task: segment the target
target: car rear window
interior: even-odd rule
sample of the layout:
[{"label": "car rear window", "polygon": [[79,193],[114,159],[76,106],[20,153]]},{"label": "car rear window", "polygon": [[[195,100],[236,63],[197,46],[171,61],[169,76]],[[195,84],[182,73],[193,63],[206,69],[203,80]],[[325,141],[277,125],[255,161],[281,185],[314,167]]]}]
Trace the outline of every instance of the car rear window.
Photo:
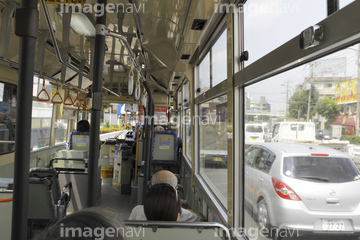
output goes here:
[{"label": "car rear window", "polygon": [[262,126],[258,125],[248,125],[250,126],[246,126],[246,132],[253,132],[262,133],[263,131],[263,130]]},{"label": "car rear window", "polygon": [[286,176],[307,181],[321,182],[338,183],[356,181],[360,179],[359,171],[349,158],[345,158],[323,157],[313,157],[305,156],[303,157],[285,157],[284,160],[283,172]]}]

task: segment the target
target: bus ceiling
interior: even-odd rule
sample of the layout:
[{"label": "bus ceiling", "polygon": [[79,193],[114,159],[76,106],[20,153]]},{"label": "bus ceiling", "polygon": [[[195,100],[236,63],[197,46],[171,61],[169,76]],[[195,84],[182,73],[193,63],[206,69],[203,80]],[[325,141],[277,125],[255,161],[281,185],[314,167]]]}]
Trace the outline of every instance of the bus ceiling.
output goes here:
[{"label": "bus ceiling", "polygon": [[[59,81],[84,89],[92,85],[92,66],[94,62],[94,55],[96,26],[95,21],[97,15],[105,11],[107,16],[105,28],[107,32],[105,42],[105,53],[103,73],[104,83],[104,90],[108,91],[108,95],[120,96],[123,101],[129,100],[128,91],[129,79],[133,76],[134,87],[138,79],[138,75],[132,67],[136,58],[139,65],[136,70],[146,77],[152,90],[156,89],[171,96],[175,84],[179,84],[185,77],[189,67],[189,62],[200,42],[204,32],[215,13],[216,2],[204,0],[194,1],[188,0],[174,1],[155,0],[150,2],[137,0],[124,1],[108,1],[106,6],[96,8],[98,2],[94,0],[88,0],[83,5],[65,4],[46,4],[45,8],[39,6],[40,16],[37,45],[38,51],[35,68],[37,74],[41,76],[46,73],[49,80]],[[19,39],[12,33],[13,15],[16,8],[20,7],[20,3],[13,3],[13,1],[5,1],[8,3],[0,3],[2,12],[0,48],[0,59],[16,67],[17,66]],[[125,47],[124,42],[113,34],[121,35],[129,45],[133,54]]]}]

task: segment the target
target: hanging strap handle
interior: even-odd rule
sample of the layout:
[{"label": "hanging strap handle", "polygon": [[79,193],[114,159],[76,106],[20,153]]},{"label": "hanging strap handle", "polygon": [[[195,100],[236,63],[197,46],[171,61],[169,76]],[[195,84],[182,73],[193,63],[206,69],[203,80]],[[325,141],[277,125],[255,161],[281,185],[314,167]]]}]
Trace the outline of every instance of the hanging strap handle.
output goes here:
[{"label": "hanging strap handle", "polygon": [[82,105],[82,103],[80,99],[79,98],[79,88],[77,91],[77,95],[74,101],[73,102],[73,106],[77,107],[81,107]]},{"label": "hanging strap handle", "polygon": [[[67,97],[65,98],[63,102],[65,106],[66,105],[73,105],[73,101],[70,95],[70,85],[68,85]],[[69,99],[71,103],[67,103],[67,102]]]},{"label": "hanging strap handle", "polygon": [[[56,92],[53,97],[51,101],[52,103],[56,104],[60,104],[64,101],[63,100],[60,94],[59,93],[59,82],[60,82],[58,79],[57,84],[57,88]],[[61,99],[59,100],[55,100],[55,96],[56,98],[57,96]]]},{"label": "hanging strap handle", "polygon": [[137,78],[135,90],[135,96],[134,96],[136,101],[138,101],[140,99],[141,93],[140,78],[140,72],[137,76]]},{"label": "hanging strap handle", "polygon": [[128,80],[129,78],[128,85],[128,94],[131,96],[133,93],[134,77],[133,68],[134,70],[134,66],[133,62],[134,64],[133,60],[131,64],[131,68],[130,70]]},{"label": "hanging strap handle", "polygon": [[[41,101],[46,102],[50,100],[50,97],[45,88],[45,87],[46,73],[43,79],[43,85],[42,90],[38,93],[37,98],[38,101]],[[47,97],[48,98],[41,98],[40,95],[44,92]]]},{"label": "hanging strap handle", "polygon": [[85,109],[87,108],[86,101],[86,92],[84,92],[84,98],[82,102],[81,103],[81,107]]}]

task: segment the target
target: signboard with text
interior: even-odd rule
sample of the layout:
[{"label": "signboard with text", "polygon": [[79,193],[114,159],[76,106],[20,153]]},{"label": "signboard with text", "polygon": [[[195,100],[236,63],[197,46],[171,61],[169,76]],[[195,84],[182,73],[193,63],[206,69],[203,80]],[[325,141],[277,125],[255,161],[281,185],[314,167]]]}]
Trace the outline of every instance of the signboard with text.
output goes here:
[{"label": "signboard with text", "polygon": [[335,99],[336,103],[353,103],[357,101],[357,91],[358,83],[357,79],[354,79],[352,80],[340,83],[335,85]]}]

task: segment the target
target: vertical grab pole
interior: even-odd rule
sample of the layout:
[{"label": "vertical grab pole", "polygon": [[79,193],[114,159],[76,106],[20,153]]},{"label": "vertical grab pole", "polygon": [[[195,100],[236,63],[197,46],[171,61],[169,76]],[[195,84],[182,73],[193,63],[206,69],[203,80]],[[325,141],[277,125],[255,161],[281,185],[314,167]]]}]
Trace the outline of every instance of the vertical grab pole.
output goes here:
[{"label": "vertical grab pole", "polygon": [[16,10],[15,34],[20,37],[19,67],[18,74],[17,102],[16,117],[16,134],[14,168],[14,184],[13,199],[11,240],[27,240],[27,224],[28,204],[29,182],[28,173],[30,165],[30,154],[31,124],[32,100],[36,42],[38,31],[39,13],[37,9],[38,0],[27,0],[22,2],[22,8]]},{"label": "vertical grab pole", "polygon": [[151,170],[152,143],[154,124],[154,112],[155,106],[151,90],[146,80],[144,78],[143,85],[148,95],[148,110],[144,120],[144,130],[143,151],[143,155],[142,155],[145,161],[144,181],[143,184],[143,197],[144,197],[147,191],[147,181],[150,180]]},{"label": "vertical grab pole", "polygon": [[102,107],[102,91],[103,69],[105,50],[105,40],[106,18],[106,8],[107,0],[98,0],[98,12],[101,12],[97,15],[96,22],[96,34],[95,41],[94,62],[93,75],[92,94],[93,92],[92,101],[90,140],[89,160],[88,179],[88,195],[87,197],[88,201],[87,203],[88,207],[95,206],[97,199],[97,191],[98,181],[97,177],[99,153],[99,149],[100,119],[100,114]]}]

